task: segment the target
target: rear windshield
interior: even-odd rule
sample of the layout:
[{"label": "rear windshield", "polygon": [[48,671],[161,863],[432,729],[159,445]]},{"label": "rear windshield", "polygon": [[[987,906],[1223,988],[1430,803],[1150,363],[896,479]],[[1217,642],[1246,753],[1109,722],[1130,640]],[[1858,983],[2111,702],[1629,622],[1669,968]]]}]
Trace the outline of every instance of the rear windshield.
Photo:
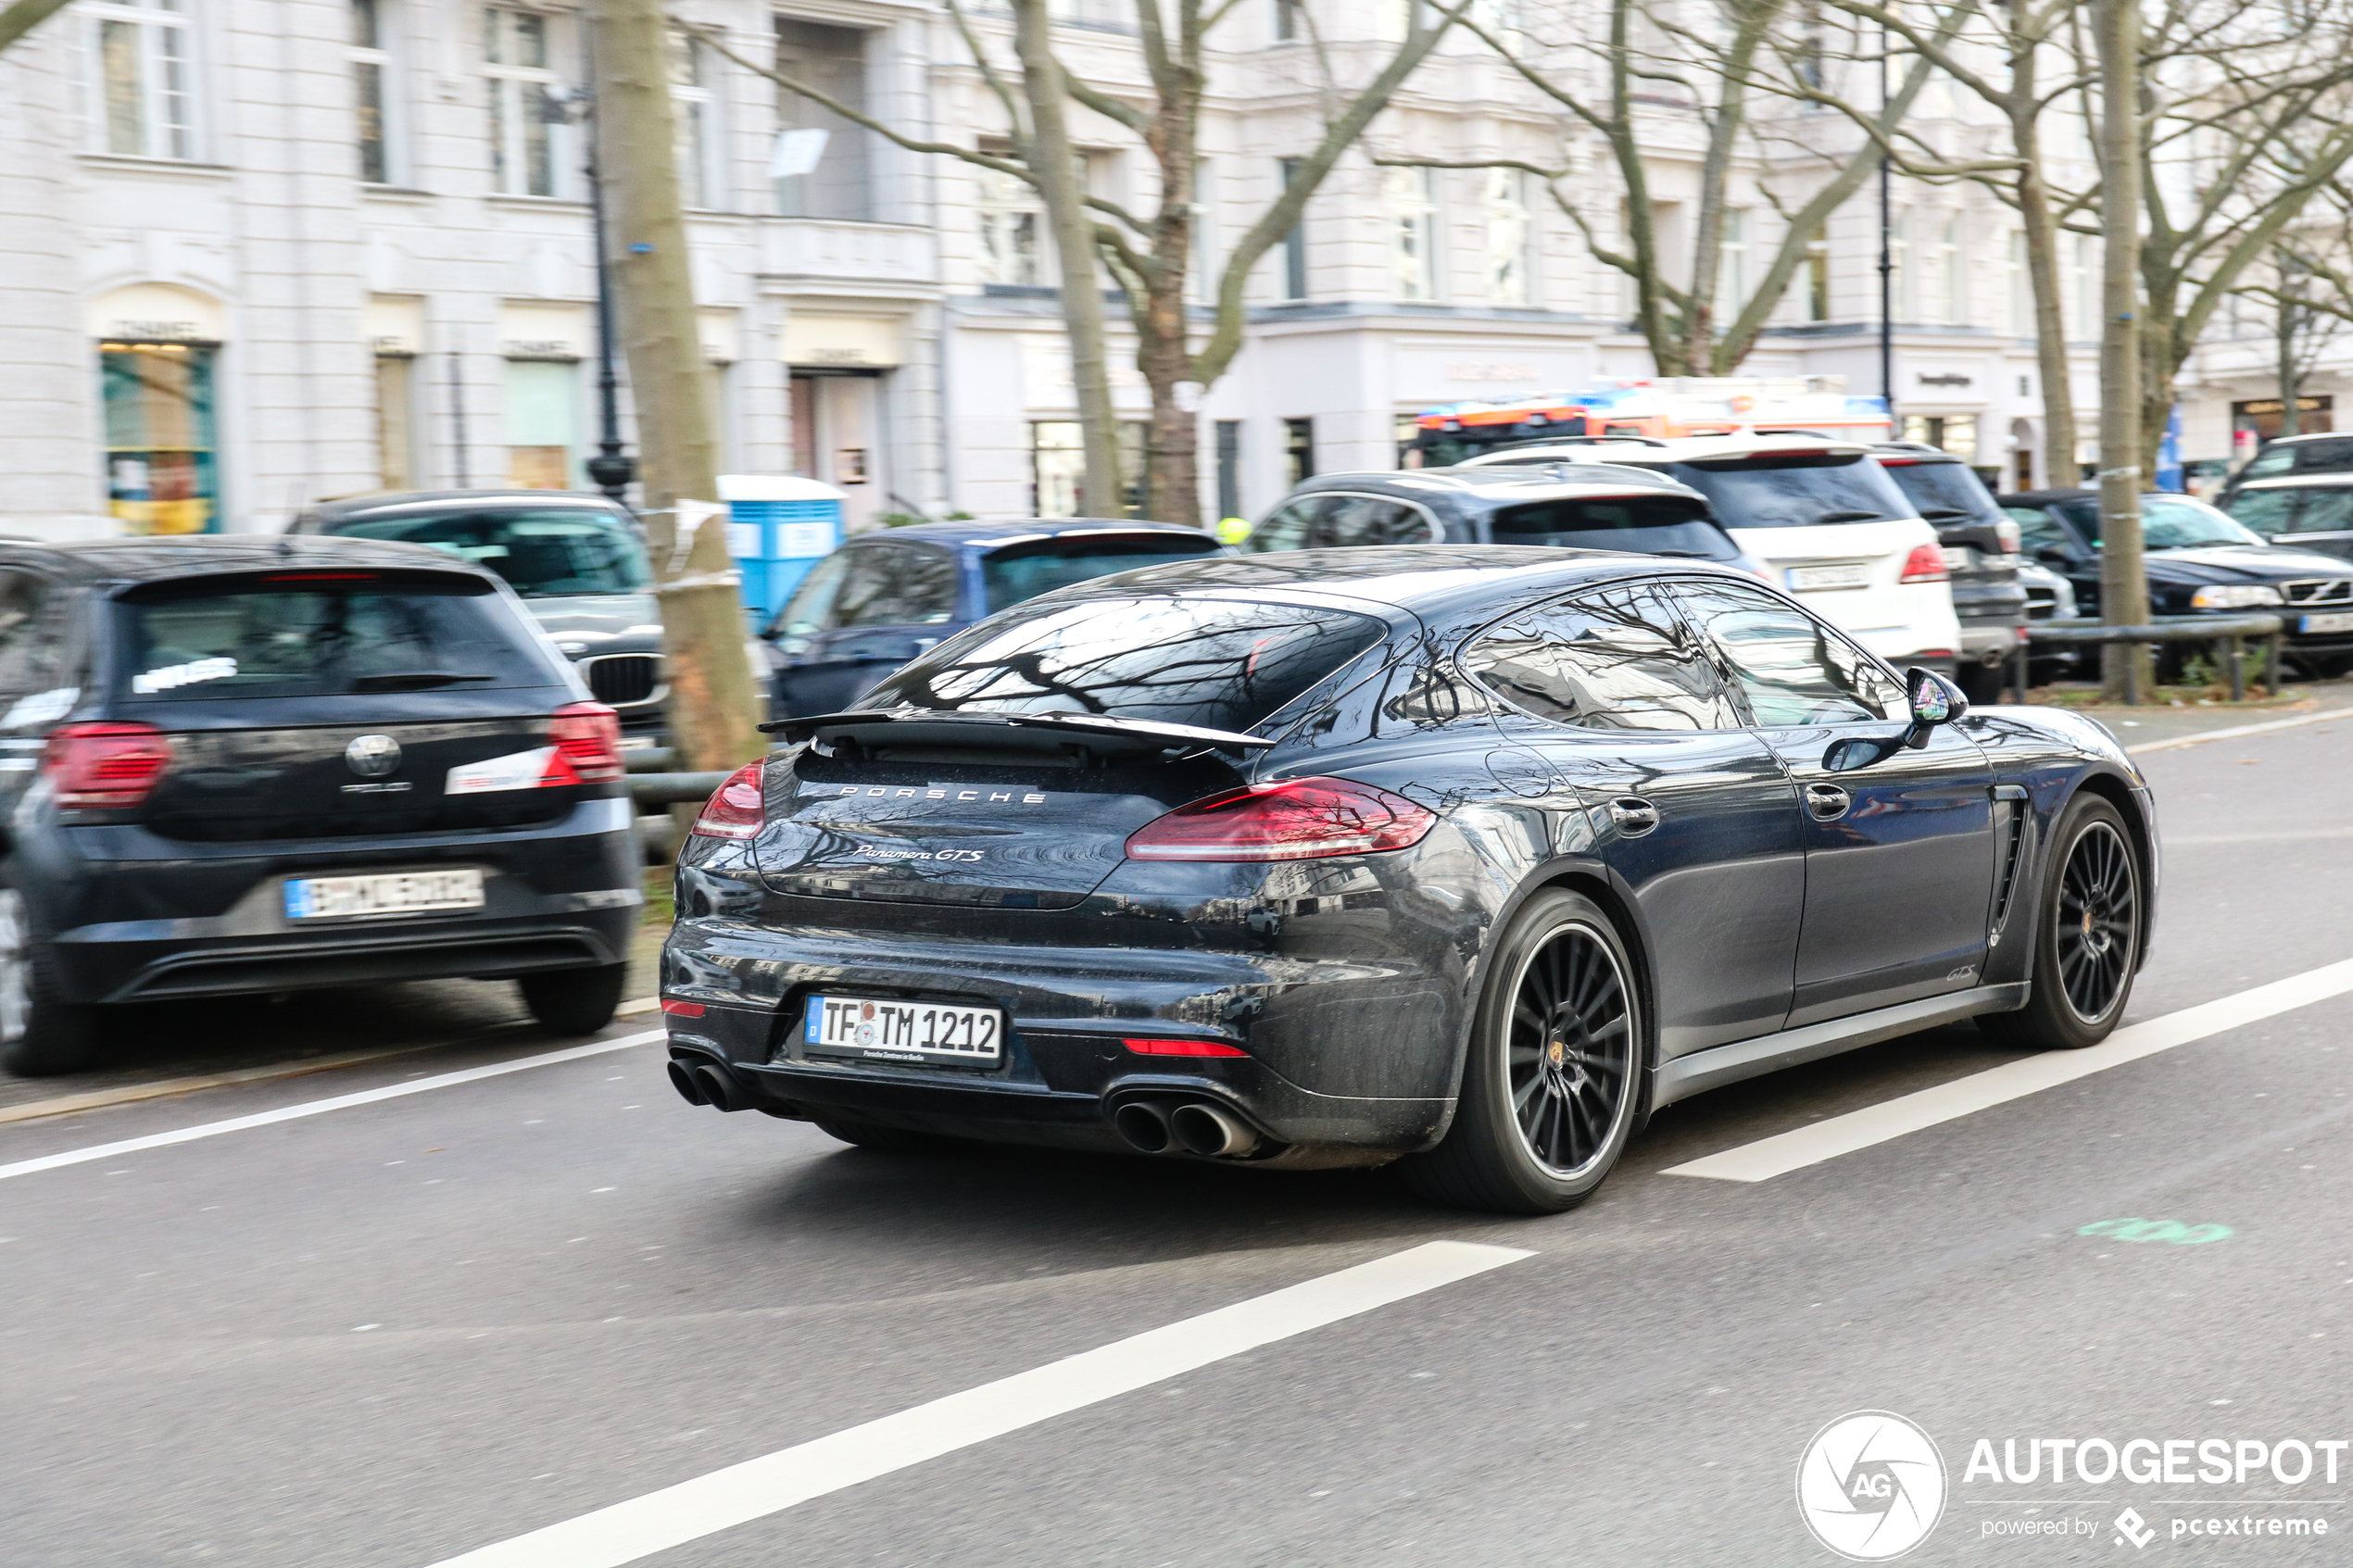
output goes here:
[{"label": "rear windshield", "polygon": [[2004,517],[1983,483],[1966,464],[1957,462],[1895,462],[1889,464],[1885,470],[1923,518],[1932,523],[1997,523]]},{"label": "rear windshield", "polygon": [[370,573],[302,572],[270,578],[171,585],[137,591],[116,603],[117,696],[128,701],[270,697],[557,685],[562,682],[508,602],[484,584],[449,577],[404,579]]},{"label": "rear windshield", "polygon": [[641,592],[650,582],[646,555],[633,524],[618,515],[589,508],[500,508],[365,519],[332,525],[333,534],[422,544],[492,570],[524,597],[602,595]]},{"label": "rear windshield", "polygon": [[872,709],[909,704],[926,709],[971,711],[1086,713],[1247,732],[1385,634],[1381,621],[1348,612],[1264,603],[1164,598],[1123,598],[1038,606],[976,624],[885,680],[860,703]]},{"label": "rear windshield", "polygon": [[1493,542],[1499,545],[1575,547],[1726,560],[1738,558],[1738,551],[1727,535],[1708,519],[1705,505],[1693,499],[1671,495],[1541,502],[1500,509],[1489,520]]},{"label": "rear windshield", "polygon": [[1728,528],[1801,527],[1837,522],[1878,521],[1913,516],[1911,505],[1878,464],[1858,454],[1822,453],[1759,456],[1746,458],[1665,463],[1661,469],[1706,495],[1718,521]]},{"label": "rear windshield", "polygon": [[1007,546],[986,556],[981,566],[990,613],[1049,592],[1112,573],[1199,558],[1216,553],[1218,546],[1207,537],[1197,541],[1165,533],[1116,538],[1090,537],[1049,540]]}]

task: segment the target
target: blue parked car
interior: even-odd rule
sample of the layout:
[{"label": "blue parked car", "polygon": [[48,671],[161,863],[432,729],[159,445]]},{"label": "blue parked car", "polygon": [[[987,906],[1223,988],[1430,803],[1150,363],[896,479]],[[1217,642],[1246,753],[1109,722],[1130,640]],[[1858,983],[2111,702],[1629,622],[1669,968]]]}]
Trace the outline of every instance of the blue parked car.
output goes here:
[{"label": "blue parked car", "polygon": [[1156,522],[1090,519],[1058,519],[914,525],[858,534],[815,565],[761,634],[774,649],[774,714],[786,719],[845,710],[896,668],[975,621],[1038,595],[1114,572],[1227,553],[1215,538],[1203,531]]}]

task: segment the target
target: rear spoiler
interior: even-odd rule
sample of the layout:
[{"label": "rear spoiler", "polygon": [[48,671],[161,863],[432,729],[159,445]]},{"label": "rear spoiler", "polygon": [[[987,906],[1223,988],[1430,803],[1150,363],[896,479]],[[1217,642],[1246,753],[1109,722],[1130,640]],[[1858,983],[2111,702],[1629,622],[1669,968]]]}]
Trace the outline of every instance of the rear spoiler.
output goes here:
[{"label": "rear spoiler", "polygon": [[1053,751],[1071,746],[1099,755],[1125,752],[1216,749],[1239,755],[1251,749],[1271,747],[1277,743],[1263,737],[1207,728],[1090,714],[967,711],[903,707],[890,709],[852,710],[762,723],[759,728],[790,744],[812,740],[847,739],[862,745],[1009,747]]}]

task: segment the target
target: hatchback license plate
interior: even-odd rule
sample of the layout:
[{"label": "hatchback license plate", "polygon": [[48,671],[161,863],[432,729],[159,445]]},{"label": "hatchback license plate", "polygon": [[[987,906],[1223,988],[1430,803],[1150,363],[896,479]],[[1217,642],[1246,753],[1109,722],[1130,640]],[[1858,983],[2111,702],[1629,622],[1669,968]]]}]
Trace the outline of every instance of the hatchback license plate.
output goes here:
[{"label": "hatchback license plate", "polygon": [[1001,1060],[1002,1015],[998,1010],[833,995],[812,995],[805,1005],[804,1046],[811,1053],[902,1062],[935,1062],[994,1066]]},{"label": "hatchback license plate", "polygon": [[2353,613],[2305,614],[2301,619],[2300,631],[2307,633],[2316,633],[2353,632]]},{"label": "hatchback license plate", "polygon": [[1868,587],[1870,582],[1870,568],[1863,563],[1790,568],[1788,571],[1788,583],[1793,590],[1803,591],[1834,590]]},{"label": "hatchback license plate", "polygon": [[483,872],[477,868],[418,872],[389,873],[289,880],[283,885],[286,918],[296,921],[344,917],[478,909],[484,904]]}]

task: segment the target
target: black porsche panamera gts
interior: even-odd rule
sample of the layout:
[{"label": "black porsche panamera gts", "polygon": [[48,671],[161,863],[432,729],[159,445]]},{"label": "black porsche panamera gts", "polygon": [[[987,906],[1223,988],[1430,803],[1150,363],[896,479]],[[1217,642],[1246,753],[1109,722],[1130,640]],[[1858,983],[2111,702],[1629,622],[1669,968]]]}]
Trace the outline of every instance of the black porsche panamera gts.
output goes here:
[{"label": "black porsche panamera gts", "polygon": [[878,686],[862,709],[779,724],[785,746],[716,792],[682,854],[661,978],[674,1084],[691,1102],[809,1120],[838,1138],[885,1149],[991,1139],[1300,1167],[1395,1161],[1419,1192],[1469,1208],[1556,1212],[1592,1193],[1650,1111],[1699,1090],[1965,1017],[2020,1045],[2083,1047],[2113,1029],[2145,951],[2157,871],[2149,787],[2103,728],[2052,709],[1977,710],[1929,671],[1900,677],[1797,603],[1742,574],[1699,563],[1567,550],[1422,545],[1214,559],[1124,573],[1012,608],[941,644]]}]

